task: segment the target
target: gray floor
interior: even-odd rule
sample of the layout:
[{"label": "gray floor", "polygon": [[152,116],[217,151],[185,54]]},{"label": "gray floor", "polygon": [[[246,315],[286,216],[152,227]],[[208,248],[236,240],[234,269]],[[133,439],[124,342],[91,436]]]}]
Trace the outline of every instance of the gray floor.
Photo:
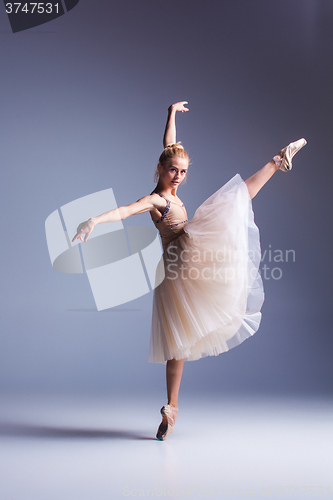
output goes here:
[{"label": "gray floor", "polygon": [[264,498],[333,498],[333,432],[332,427],[333,401],[325,398],[237,398],[189,397],[183,399],[174,433],[164,442],[156,441],[155,434],[160,421],[159,408],[162,403],[159,397],[127,397],[122,399],[118,397],[51,397],[3,396],[0,416],[0,500],[107,500],[130,497],[151,498]]}]

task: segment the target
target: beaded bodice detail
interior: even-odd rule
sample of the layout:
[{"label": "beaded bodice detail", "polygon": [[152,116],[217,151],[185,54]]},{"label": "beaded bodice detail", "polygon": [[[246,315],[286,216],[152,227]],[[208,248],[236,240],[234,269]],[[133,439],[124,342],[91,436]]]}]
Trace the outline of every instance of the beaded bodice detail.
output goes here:
[{"label": "beaded bodice detail", "polygon": [[155,193],[162,197],[166,200],[166,206],[162,215],[157,221],[153,221],[155,225],[155,227],[159,230],[162,241],[163,247],[164,247],[171,241],[177,237],[184,232],[183,228],[187,221],[187,213],[184,204],[181,205],[168,199],[161,193]]}]

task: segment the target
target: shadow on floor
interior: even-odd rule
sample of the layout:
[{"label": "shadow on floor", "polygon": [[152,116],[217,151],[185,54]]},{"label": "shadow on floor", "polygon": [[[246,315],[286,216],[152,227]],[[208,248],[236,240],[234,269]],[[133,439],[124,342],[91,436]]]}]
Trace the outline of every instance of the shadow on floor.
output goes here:
[{"label": "shadow on floor", "polygon": [[79,438],[94,439],[99,438],[137,440],[157,440],[153,437],[144,436],[142,433],[132,431],[111,429],[113,430],[94,429],[63,427],[45,426],[41,425],[25,424],[4,423],[0,423],[0,436],[13,437],[21,436],[22,437],[47,438],[59,438],[72,439]]}]

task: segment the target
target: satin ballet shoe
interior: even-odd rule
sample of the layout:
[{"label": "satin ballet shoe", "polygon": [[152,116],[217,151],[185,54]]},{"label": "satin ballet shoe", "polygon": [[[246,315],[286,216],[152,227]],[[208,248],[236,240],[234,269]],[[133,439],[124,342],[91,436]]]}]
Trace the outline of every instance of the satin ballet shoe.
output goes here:
[{"label": "satin ballet shoe", "polygon": [[167,436],[169,436],[172,432],[175,424],[175,420],[174,413],[178,412],[178,408],[176,408],[168,404],[164,406],[163,406],[160,411],[161,415],[166,417],[168,422],[164,425],[163,420],[159,427],[156,437],[159,440],[165,440]]},{"label": "satin ballet shoe", "polygon": [[273,160],[280,169],[285,172],[292,170],[292,159],[295,155],[301,148],[307,144],[307,141],[303,138],[299,140],[289,144],[286,148],[273,158]]}]

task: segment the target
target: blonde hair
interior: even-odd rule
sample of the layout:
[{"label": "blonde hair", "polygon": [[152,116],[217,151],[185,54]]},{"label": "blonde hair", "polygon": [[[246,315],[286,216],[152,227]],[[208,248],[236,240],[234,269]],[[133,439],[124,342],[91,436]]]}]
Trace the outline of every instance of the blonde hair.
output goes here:
[{"label": "blonde hair", "polygon": [[[164,149],[159,158],[158,164],[160,164],[162,168],[165,168],[171,159],[175,157],[186,158],[190,165],[190,159],[187,153],[181,143],[182,142],[178,142],[173,144],[167,145]],[[154,182],[158,183],[159,179],[159,174],[158,167],[157,165],[154,175]],[[186,182],[187,174],[186,176],[183,182]]]}]

